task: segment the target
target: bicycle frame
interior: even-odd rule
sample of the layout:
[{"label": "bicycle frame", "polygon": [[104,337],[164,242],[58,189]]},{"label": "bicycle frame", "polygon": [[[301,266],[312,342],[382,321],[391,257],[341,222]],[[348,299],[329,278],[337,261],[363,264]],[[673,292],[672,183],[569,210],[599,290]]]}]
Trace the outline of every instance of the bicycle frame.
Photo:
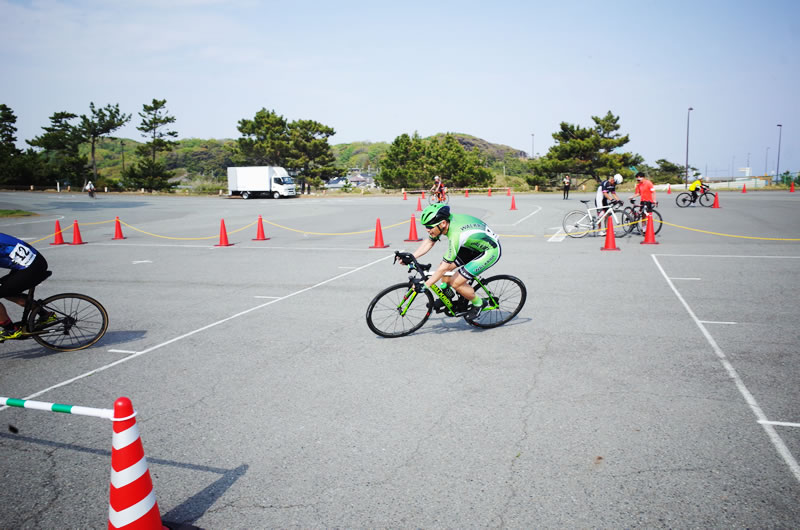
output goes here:
[{"label": "bicycle frame", "polygon": [[[602,220],[606,218],[610,215],[612,216],[614,225],[619,227],[622,212],[616,208],[620,205],[611,205],[607,206],[590,208],[587,205],[587,212],[599,228],[602,228]],[[601,215],[599,210],[605,210]],[[620,214],[620,219],[617,218],[617,214]]]}]

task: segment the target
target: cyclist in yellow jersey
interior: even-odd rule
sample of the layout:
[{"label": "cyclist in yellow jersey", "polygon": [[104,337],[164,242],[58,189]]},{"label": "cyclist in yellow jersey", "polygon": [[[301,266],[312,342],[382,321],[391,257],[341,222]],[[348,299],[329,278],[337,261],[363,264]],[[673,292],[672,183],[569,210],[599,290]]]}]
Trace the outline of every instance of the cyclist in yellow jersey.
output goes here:
[{"label": "cyclist in yellow jersey", "polygon": [[709,187],[703,183],[702,175],[697,175],[695,181],[690,184],[688,189],[692,194],[692,203],[696,202],[698,195],[698,188],[700,188],[701,192],[706,190]]}]

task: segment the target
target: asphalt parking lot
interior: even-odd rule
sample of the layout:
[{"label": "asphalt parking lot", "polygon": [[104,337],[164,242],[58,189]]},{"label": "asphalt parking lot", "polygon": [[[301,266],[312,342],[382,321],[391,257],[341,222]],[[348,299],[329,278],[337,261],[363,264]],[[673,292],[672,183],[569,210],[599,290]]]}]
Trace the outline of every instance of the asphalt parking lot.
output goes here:
[{"label": "asphalt parking lot", "polygon": [[[481,217],[502,237],[503,256],[490,273],[513,273],[526,283],[529,299],[517,319],[498,329],[481,330],[435,314],[419,332],[399,340],[376,337],[365,324],[366,305],[382,288],[407,278],[404,268],[391,263],[394,250],[416,248],[408,239],[417,196],[365,196],[264,200],[162,196],[0,193],[0,207],[35,211],[36,218],[0,219],[0,231],[34,242],[55,272],[37,293],[80,292],[100,300],[111,315],[108,334],[84,352],[53,353],[28,340],[0,343],[0,396],[109,409],[120,395],[132,400],[163,520],[206,528],[434,527],[441,528],[800,527],[800,333],[796,322],[800,303],[800,195],[787,192],[721,193],[719,209],[675,207],[673,195],[658,194],[664,225],[655,245],[641,245],[641,236],[616,239],[620,252],[603,252],[604,237],[564,238],[560,219],[592,195],[515,195],[515,211],[506,195],[452,197],[452,209]],[[0,409],[1,528],[95,528],[107,525],[111,421],[13,408]],[[76,220],[85,245],[50,245],[56,219],[69,243]],[[387,249],[373,249],[378,218]],[[254,241],[259,214],[269,240]],[[231,247],[218,247],[222,219]],[[117,215],[126,239],[112,240]],[[441,243],[427,257],[436,264],[444,250]]]}]

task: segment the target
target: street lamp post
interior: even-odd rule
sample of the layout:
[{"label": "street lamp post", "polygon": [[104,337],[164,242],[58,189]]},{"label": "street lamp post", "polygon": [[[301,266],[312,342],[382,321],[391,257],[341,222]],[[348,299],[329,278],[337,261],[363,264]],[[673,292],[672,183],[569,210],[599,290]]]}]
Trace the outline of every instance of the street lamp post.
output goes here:
[{"label": "street lamp post", "polygon": [[122,170],[124,173],[125,169],[125,165],[124,150],[124,142],[121,138],[120,140],[121,149],[122,159]]},{"label": "street lamp post", "polygon": [[768,158],[769,146],[766,147],[765,162],[765,169],[764,176],[767,177],[768,175]]},{"label": "street lamp post", "polygon": [[687,124],[686,145],[686,149],[685,172],[685,188],[688,188],[688,163],[689,141],[689,124],[690,112],[694,109],[691,107],[689,107],[687,113]]},{"label": "street lamp post", "polygon": [[779,180],[780,178],[779,166],[780,164],[780,152],[781,144],[782,128],[782,124],[776,124],[779,129],[779,139],[777,157],[776,176]]},{"label": "street lamp post", "polygon": [[534,141],[535,135],[534,133],[531,133],[532,139],[532,144],[531,159],[534,159],[535,157]]}]

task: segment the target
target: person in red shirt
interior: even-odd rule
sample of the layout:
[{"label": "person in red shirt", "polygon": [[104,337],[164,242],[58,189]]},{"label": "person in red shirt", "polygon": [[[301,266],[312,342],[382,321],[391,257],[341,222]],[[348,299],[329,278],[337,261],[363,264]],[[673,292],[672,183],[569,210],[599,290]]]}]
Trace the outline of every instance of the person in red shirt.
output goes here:
[{"label": "person in red shirt", "polygon": [[645,176],[642,172],[638,172],[635,176],[637,183],[634,191],[634,195],[630,198],[632,202],[635,197],[640,197],[641,203],[645,211],[651,211],[656,202],[656,197],[653,183],[648,179]]}]

